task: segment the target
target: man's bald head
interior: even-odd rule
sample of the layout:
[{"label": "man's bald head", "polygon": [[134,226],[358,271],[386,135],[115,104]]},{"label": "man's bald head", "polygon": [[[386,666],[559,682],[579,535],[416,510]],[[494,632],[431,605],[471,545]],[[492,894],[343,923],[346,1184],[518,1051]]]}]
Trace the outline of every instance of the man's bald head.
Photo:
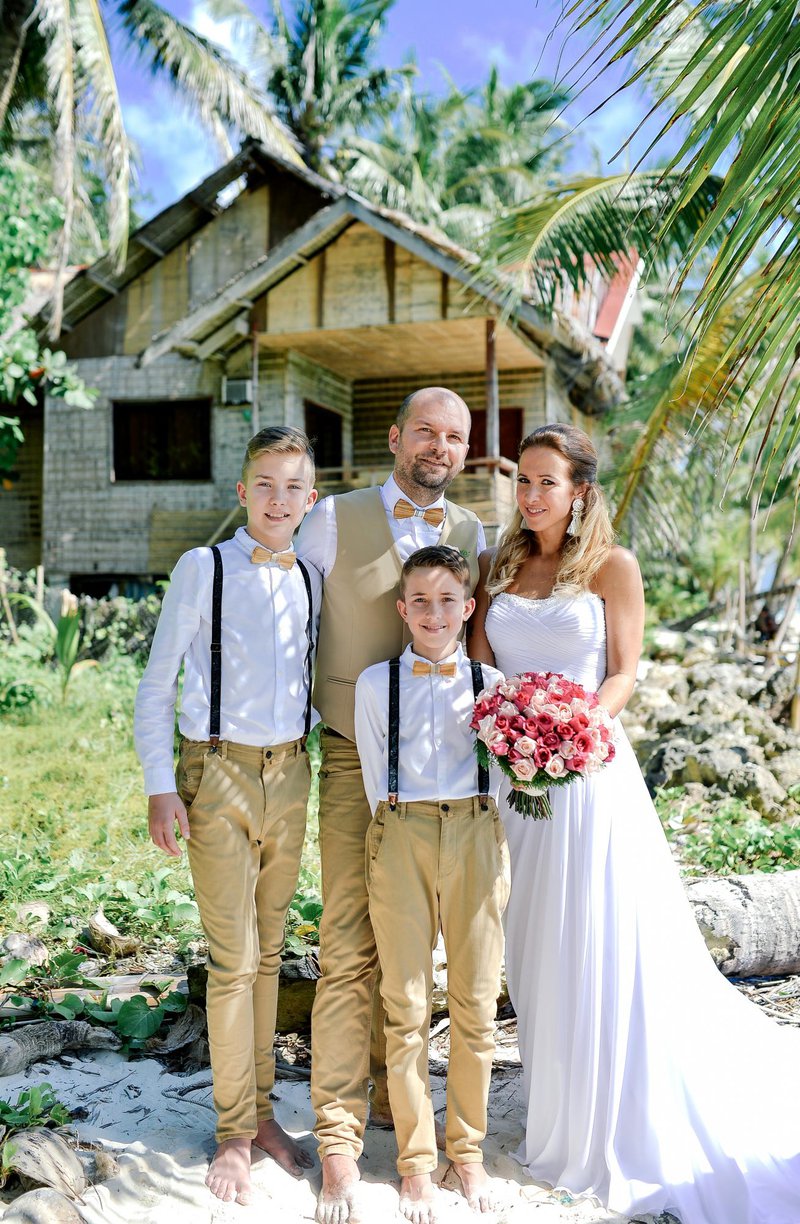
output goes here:
[{"label": "man's bald head", "polygon": [[402,402],[398,410],[396,418],[396,425],[400,433],[415,409],[434,403],[438,405],[450,407],[463,411],[467,424],[467,434],[471,423],[469,409],[461,397],[447,388],[434,386],[422,388],[408,395]]}]

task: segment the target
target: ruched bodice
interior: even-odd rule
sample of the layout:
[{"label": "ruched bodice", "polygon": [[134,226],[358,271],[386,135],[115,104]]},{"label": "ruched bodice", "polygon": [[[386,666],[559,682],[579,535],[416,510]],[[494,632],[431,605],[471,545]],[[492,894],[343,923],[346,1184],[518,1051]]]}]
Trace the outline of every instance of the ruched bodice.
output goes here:
[{"label": "ruched bodice", "polygon": [[545,599],[535,600],[503,592],[494,598],[487,615],[486,630],[499,669],[508,675],[530,670],[559,672],[593,692],[598,689],[606,674],[606,632],[603,600],[590,591],[580,596],[551,596]]}]

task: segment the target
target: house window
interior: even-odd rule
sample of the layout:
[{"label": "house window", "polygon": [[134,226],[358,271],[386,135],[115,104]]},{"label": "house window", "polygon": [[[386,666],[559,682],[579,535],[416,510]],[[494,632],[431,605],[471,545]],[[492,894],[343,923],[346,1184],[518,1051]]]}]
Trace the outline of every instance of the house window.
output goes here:
[{"label": "house window", "polygon": [[113,403],[113,477],[115,481],[206,481],[211,479],[211,399],[203,398],[178,400],[137,400],[117,401]]}]

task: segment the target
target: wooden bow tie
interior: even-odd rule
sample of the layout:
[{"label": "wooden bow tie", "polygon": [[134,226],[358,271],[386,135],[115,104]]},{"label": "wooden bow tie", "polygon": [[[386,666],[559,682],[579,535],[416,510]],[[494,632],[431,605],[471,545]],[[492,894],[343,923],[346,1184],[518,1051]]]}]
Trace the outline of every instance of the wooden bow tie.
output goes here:
[{"label": "wooden bow tie", "polygon": [[406,519],[412,517],[421,517],[427,523],[435,527],[440,526],[444,519],[445,513],[443,507],[433,507],[423,510],[417,508],[408,501],[401,498],[394,504],[393,517],[397,519]]},{"label": "wooden bow tie", "polygon": [[451,677],[456,675],[457,671],[457,666],[455,662],[443,663],[426,663],[418,660],[414,660],[412,668],[412,676],[422,676],[432,674],[438,674]]},{"label": "wooden bow tie", "polygon": [[250,558],[251,563],[256,564],[274,563],[286,570],[290,570],[294,565],[297,558],[295,552],[278,552],[259,546],[253,548]]}]

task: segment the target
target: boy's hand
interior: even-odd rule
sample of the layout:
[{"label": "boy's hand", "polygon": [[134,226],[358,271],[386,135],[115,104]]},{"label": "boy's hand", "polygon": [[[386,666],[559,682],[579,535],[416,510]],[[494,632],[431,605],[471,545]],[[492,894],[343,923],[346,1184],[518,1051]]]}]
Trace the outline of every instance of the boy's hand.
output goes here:
[{"label": "boy's hand", "polygon": [[155,845],[170,856],[181,856],[181,851],[176,838],[174,826],[177,821],[182,839],[188,841],[190,837],[189,823],[185,806],[176,792],[150,795],[148,802],[148,818],[150,835]]}]

